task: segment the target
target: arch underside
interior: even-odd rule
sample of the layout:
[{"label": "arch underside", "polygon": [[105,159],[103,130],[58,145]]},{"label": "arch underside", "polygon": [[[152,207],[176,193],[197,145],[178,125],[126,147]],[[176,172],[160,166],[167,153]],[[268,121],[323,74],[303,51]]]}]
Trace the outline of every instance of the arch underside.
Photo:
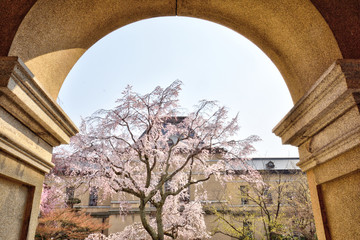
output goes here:
[{"label": "arch underside", "polygon": [[312,85],[330,65],[333,61],[343,57],[331,30],[321,15],[310,1],[296,0],[292,1],[278,0],[246,0],[242,1],[228,0],[195,1],[181,0],[114,1],[110,0],[97,1],[73,0],[61,1],[39,0],[32,7],[22,22],[15,36],[9,52],[9,56],[19,56],[34,74],[40,85],[55,99],[59,93],[62,83],[73,66],[83,53],[97,41],[109,33],[125,25],[144,19],[162,16],[183,16],[194,17],[208,20],[230,28],[248,38],[266,53],[278,68],[285,80],[294,101],[298,100]]}]

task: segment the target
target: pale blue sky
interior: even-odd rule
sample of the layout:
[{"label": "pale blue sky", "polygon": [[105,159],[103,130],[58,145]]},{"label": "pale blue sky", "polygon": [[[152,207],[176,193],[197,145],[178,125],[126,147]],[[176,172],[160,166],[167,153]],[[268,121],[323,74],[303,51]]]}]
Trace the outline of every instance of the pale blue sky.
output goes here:
[{"label": "pale blue sky", "polygon": [[258,151],[253,157],[281,157],[298,156],[297,148],[287,146],[283,146],[280,139],[271,132],[272,128],[283,118],[293,105],[287,87],[278,70],[268,57],[255,45],[239,34],[227,28],[217,24],[199,19],[180,17],[163,17],[144,20],[123,27],[111,33],[99,41],[84,54],[72,69],[65,81],[59,95],[58,101],[60,105],[76,124],[80,124],[80,117],[86,117],[99,108],[111,108],[126,85],[131,84],[134,90],[141,93],[147,93],[158,85],[165,87],[178,78],[184,83],[182,92],[180,96],[180,104],[185,108],[189,109],[201,99],[216,100],[228,107],[233,115],[239,112],[241,129],[240,138],[253,134],[259,135],[263,141],[255,145]]}]

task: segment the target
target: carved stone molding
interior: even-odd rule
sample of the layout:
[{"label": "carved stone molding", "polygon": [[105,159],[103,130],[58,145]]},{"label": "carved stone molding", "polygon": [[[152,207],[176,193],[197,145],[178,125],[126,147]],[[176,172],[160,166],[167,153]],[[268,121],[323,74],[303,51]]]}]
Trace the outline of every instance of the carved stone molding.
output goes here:
[{"label": "carved stone molding", "polygon": [[39,85],[31,72],[19,58],[15,57],[0,57],[0,149],[1,149],[18,158],[43,171],[47,171],[52,167],[51,158],[52,148],[61,144],[69,142],[71,136],[75,135],[78,130],[74,124],[58,105]]},{"label": "carved stone molding", "polygon": [[283,144],[290,144],[299,147],[300,157],[299,167],[306,171],[339,155],[355,147],[360,145],[360,60],[341,59],[335,62],[303,97],[297,102],[293,108],[273,130],[276,135],[282,138]]}]

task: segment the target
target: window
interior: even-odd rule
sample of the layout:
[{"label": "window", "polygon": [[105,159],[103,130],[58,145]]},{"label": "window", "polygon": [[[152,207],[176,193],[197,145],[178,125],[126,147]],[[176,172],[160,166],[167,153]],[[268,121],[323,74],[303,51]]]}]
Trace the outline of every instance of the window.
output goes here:
[{"label": "window", "polygon": [[252,239],[254,238],[253,233],[252,226],[252,222],[248,220],[244,220],[243,223],[243,233],[245,238],[246,236],[246,239]]},{"label": "window", "polygon": [[270,191],[270,187],[266,186],[264,189],[263,195],[265,199],[268,204],[272,204],[273,202],[272,195]]},{"label": "window", "polygon": [[69,207],[73,208],[74,202],[74,194],[75,188],[73,187],[66,187],[66,203]]},{"label": "window", "polygon": [[75,192],[75,188],[73,187],[66,187],[66,202],[67,206],[73,208],[74,204],[78,204],[82,201],[81,200],[77,198],[76,199],[74,194]]},{"label": "window", "polygon": [[73,187],[66,187],[66,193],[67,201],[68,201],[74,198],[74,194],[75,188]]},{"label": "window", "polygon": [[267,169],[271,169],[275,168],[275,166],[274,162],[270,161],[267,163],[266,162],[266,167]]},{"label": "window", "polygon": [[92,187],[90,191],[89,202],[89,206],[97,206],[98,197],[98,193],[96,188],[94,187]]},{"label": "window", "polygon": [[247,205],[248,203],[248,198],[246,197],[241,197],[241,205]]},{"label": "window", "polygon": [[247,186],[240,186],[240,189],[239,187],[241,195],[247,194],[248,193],[248,189]]},{"label": "window", "polygon": [[248,198],[248,193],[249,189],[248,186],[245,186],[243,185],[239,187],[241,200],[241,205],[247,205],[249,203]]}]

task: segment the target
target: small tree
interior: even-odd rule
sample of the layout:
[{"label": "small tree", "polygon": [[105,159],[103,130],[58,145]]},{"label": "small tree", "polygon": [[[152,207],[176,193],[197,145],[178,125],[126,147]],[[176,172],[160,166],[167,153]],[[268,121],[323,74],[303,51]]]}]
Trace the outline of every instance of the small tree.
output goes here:
[{"label": "small tree", "polygon": [[72,189],[74,193],[74,190],[81,186],[82,182],[78,181],[74,182],[72,178],[67,178],[69,177],[68,170],[69,165],[60,159],[55,157],[56,155],[55,153],[52,161],[55,165],[50,172],[45,175],[45,178],[42,191],[40,205],[40,216],[45,215],[56,209],[60,208],[73,207],[73,204],[81,202],[79,201],[81,200],[73,198],[73,196],[69,199],[67,190]]},{"label": "small tree", "polygon": [[[253,203],[257,206],[260,212],[260,218],[263,224],[265,233],[268,240],[272,240],[281,239],[280,236],[285,235],[286,231],[284,228],[284,214],[283,207],[287,202],[286,193],[286,189],[289,183],[289,179],[284,178],[282,174],[278,173],[270,173],[262,175],[264,183],[260,185],[249,182],[250,190],[245,192],[244,189],[240,189],[241,193],[247,197]],[[276,175],[274,181],[269,181],[272,175]]]},{"label": "small tree", "polygon": [[[174,238],[182,237],[188,239],[199,237],[207,237],[200,201],[204,199],[207,194],[196,195],[193,202],[187,203],[181,199],[189,199],[187,189],[191,186],[199,189],[202,183],[214,177],[221,182],[225,176],[231,179],[231,175],[221,175],[229,166],[243,165],[244,158],[254,150],[252,143],[259,139],[255,135],[243,140],[232,140],[238,130],[237,116],[228,120],[226,107],[219,107],[215,101],[201,101],[193,112],[183,117],[179,117],[178,95],[181,88],[181,81],[176,81],[165,89],[158,87],[149,94],[141,95],[132,91],[131,87],[127,87],[121,98],[117,100],[117,106],[110,110],[99,110],[83,121],[80,133],[72,138],[70,145],[67,149],[59,152],[56,156],[61,161],[72,165],[68,168],[74,176],[81,176],[81,181],[87,181],[90,187],[101,188],[105,196],[117,193],[120,198],[125,198],[126,194],[134,196],[140,200],[139,208],[141,223],[147,235],[154,239]],[[145,210],[149,203],[156,209],[154,218],[149,218]],[[212,158],[217,158],[217,162],[208,162]],[[137,224],[133,229],[139,229]]]},{"label": "small tree", "polygon": [[79,210],[72,209],[74,203],[79,203],[80,201],[75,198],[67,196],[67,186],[72,185],[73,190],[80,186],[78,181],[76,187],[71,179],[66,176],[66,165],[63,165],[63,161],[56,161],[59,159],[53,158],[55,166],[49,173],[45,175],[45,179],[42,192],[40,206],[40,212],[37,229],[36,230],[36,239],[83,239],[92,233],[101,231],[109,227],[109,224],[102,223],[92,217],[83,210],[79,211]]},{"label": "small tree", "polygon": [[36,230],[36,239],[40,240],[53,239],[83,239],[92,233],[101,231],[108,228],[108,224],[103,223],[98,221],[85,212],[85,210],[77,211],[73,209],[67,208],[58,208],[44,214],[39,220],[38,226]]},{"label": "small tree", "polygon": [[314,218],[312,210],[310,195],[310,191],[308,186],[306,176],[301,173],[295,176],[295,183],[290,185],[291,194],[288,195],[287,204],[287,210],[290,216],[293,216],[290,218],[291,222],[291,231],[295,234],[304,238],[302,239],[313,240],[317,239],[316,235],[316,231]]},{"label": "small tree", "polygon": [[212,208],[212,213],[216,215],[217,226],[212,229],[212,235],[220,234],[233,238],[231,239],[246,240],[254,240],[254,233],[251,224],[254,219],[254,215],[251,213],[247,213],[240,210],[234,209],[226,205],[222,205],[221,208],[215,207]]},{"label": "small tree", "polygon": [[[43,189],[41,197],[40,206],[40,215],[48,214],[49,213],[53,210],[57,208],[60,208],[65,206],[65,199],[64,192],[53,183],[44,183],[43,185]],[[48,179],[44,180],[48,182]]]},{"label": "small tree", "polygon": [[213,234],[221,234],[231,236],[234,238],[243,240],[254,239],[252,233],[255,229],[246,228],[244,223],[253,222],[261,223],[267,240],[288,239],[299,239],[295,237],[301,237],[304,239],[316,239],[314,223],[311,207],[309,192],[304,174],[292,169],[286,174],[274,170],[269,171],[261,171],[263,182],[254,182],[244,177],[246,185],[239,186],[239,198],[241,198],[241,202],[246,202],[242,209],[231,207],[229,203],[222,206],[222,209],[213,209],[213,212],[217,217],[218,226],[213,230]]}]

